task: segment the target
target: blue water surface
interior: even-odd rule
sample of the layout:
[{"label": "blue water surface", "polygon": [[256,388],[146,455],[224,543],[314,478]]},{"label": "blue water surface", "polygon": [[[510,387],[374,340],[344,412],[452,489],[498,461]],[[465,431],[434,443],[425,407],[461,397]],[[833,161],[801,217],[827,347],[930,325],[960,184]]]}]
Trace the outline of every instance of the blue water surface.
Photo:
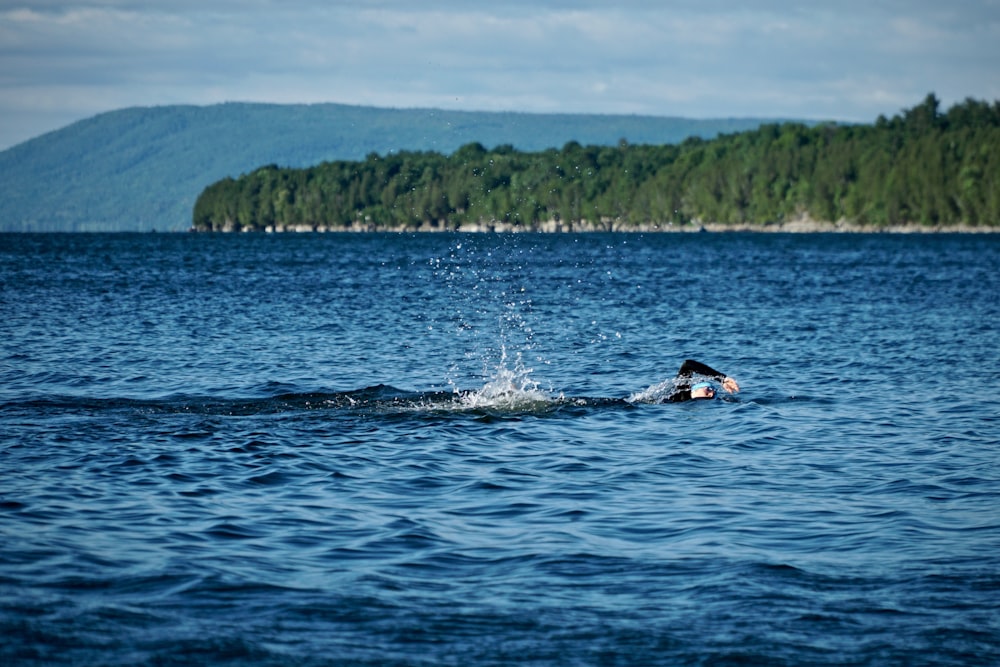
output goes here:
[{"label": "blue water surface", "polygon": [[[726,234],[619,235],[377,234],[227,235],[0,235],[0,664],[481,665],[646,664],[991,665],[1000,663],[1000,263],[1000,235]],[[738,379],[743,391],[708,401],[664,403],[678,366],[696,358]]]}]

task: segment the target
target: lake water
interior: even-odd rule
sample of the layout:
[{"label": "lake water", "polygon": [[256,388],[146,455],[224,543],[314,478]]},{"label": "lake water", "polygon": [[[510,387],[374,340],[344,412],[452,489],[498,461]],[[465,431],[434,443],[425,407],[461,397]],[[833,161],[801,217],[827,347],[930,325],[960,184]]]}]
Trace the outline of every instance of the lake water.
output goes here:
[{"label": "lake water", "polygon": [[[1000,651],[1000,235],[732,234],[621,235],[1,235],[0,256],[0,664],[483,665],[643,664],[996,665]],[[700,360],[738,379],[743,391],[708,401],[661,403],[685,358]]]}]

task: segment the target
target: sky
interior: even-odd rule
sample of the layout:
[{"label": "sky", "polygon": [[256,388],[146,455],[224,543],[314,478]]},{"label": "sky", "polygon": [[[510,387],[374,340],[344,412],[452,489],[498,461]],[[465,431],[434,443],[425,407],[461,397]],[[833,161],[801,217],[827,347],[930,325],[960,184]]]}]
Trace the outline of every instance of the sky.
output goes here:
[{"label": "sky", "polygon": [[838,0],[795,2],[767,0],[353,0],[0,0],[0,150],[94,114],[126,107],[242,101],[285,103],[333,102],[395,108],[629,114],[702,118],[757,117],[869,122],[914,107],[933,91],[946,108],[967,98],[1000,101],[1000,0]]}]

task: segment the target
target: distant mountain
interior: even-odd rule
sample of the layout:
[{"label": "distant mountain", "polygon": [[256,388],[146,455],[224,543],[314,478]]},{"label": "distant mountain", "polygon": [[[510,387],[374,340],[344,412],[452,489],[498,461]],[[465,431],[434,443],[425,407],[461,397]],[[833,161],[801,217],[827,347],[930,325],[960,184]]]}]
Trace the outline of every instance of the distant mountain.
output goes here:
[{"label": "distant mountain", "polygon": [[560,147],[569,141],[597,145],[613,145],[624,139],[633,144],[678,143],[691,136],[706,138],[746,130],[783,119],[728,118],[707,120],[627,115],[541,114],[502,112],[468,112],[425,109],[388,109],[333,104],[291,105],[230,103],[208,106],[173,106],[131,108],[100,114],[0,152],[0,231],[115,231],[184,230],[191,226],[193,202],[206,186],[226,176],[236,177],[268,163],[288,167],[304,167],[331,160],[359,160],[370,154],[406,150],[426,150],[449,154],[466,143],[478,142],[488,147],[509,144],[525,152]]}]

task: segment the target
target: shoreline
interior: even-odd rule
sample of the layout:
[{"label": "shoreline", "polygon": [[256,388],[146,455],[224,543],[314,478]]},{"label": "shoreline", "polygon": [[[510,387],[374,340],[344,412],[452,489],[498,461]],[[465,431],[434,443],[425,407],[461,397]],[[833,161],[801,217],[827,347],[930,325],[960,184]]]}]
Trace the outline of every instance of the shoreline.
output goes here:
[{"label": "shoreline", "polygon": [[956,224],[941,225],[901,224],[883,226],[865,225],[843,221],[834,223],[802,218],[783,222],[769,223],[741,223],[735,224],[707,222],[652,224],[631,224],[613,220],[597,222],[582,221],[567,223],[552,221],[527,226],[501,222],[458,224],[438,223],[423,223],[418,226],[388,226],[369,223],[357,223],[346,226],[312,225],[305,224],[282,226],[269,226],[259,230],[230,227],[219,230],[200,230],[192,227],[189,231],[197,233],[557,233],[727,233],[738,232],[771,233],[916,234],[941,233],[962,234],[1000,233],[1000,226]]}]

